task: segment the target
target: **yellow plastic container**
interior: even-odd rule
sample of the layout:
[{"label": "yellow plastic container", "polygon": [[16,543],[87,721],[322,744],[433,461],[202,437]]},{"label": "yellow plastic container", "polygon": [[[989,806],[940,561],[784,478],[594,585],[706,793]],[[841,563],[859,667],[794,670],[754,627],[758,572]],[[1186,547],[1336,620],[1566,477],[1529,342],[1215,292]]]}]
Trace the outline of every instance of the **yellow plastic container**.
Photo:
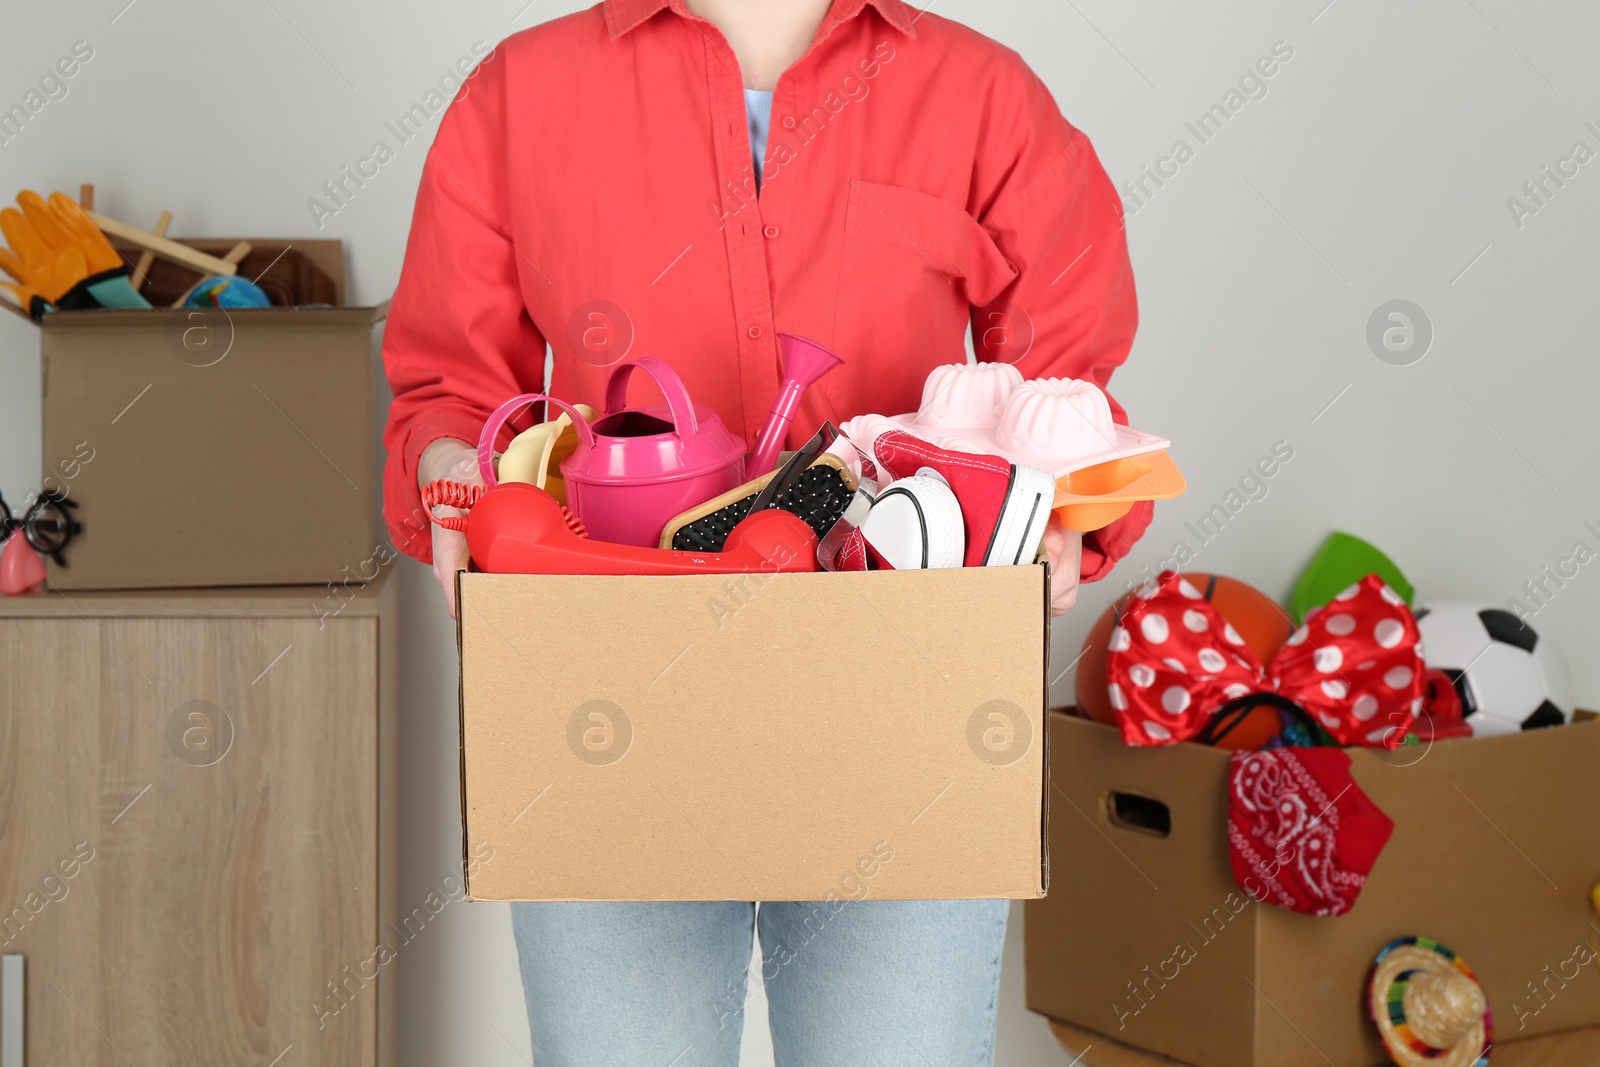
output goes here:
[{"label": "yellow plastic container", "polygon": [[[495,477],[501,482],[525,482],[546,490],[559,502],[565,503],[565,487],[559,466],[560,462],[572,454],[578,443],[577,433],[569,416],[563,412],[554,420],[536,424],[516,436],[498,460]],[[585,419],[592,422],[596,417],[595,411],[587,405],[574,405]]]}]

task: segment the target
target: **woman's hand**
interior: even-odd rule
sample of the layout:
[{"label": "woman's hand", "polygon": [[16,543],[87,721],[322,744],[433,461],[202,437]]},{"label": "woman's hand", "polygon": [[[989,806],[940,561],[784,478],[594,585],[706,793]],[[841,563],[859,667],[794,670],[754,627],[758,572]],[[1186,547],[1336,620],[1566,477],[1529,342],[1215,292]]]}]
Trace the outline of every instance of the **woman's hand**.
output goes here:
[{"label": "woman's hand", "polygon": [[[423,452],[418,463],[419,489],[436,480],[454,481],[466,485],[482,485],[476,447],[458,439],[441,438],[432,442]],[[432,550],[434,574],[444,595],[450,617],[456,618],[455,575],[457,571],[467,566],[468,554],[465,534],[432,523]],[[440,507],[434,510],[437,515],[465,515],[462,509]]]},{"label": "woman's hand", "polygon": [[1081,563],[1082,534],[1065,530],[1057,513],[1051,512],[1043,538],[1043,546],[1050,564],[1050,608],[1052,616],[1062,616],[1075,604],[1078,592]]}]

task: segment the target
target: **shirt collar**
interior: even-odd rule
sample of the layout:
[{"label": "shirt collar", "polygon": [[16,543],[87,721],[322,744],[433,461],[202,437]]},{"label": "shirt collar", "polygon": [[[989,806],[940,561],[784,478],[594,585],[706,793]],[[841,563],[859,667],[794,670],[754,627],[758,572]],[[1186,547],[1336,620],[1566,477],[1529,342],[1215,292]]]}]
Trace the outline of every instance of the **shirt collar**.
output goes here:
[{"label": "shirt collar", "polygon": [[[614,39],[628,33],[667,6],[686,14],[680,0],[605,0],[604,5],[609,36]],[[872,4],[890,25],[910,37],[915,37],[915,21],[917,16],[903,0],[835,0],[824,22],[843,22],[857,16],[868,3]]]}]

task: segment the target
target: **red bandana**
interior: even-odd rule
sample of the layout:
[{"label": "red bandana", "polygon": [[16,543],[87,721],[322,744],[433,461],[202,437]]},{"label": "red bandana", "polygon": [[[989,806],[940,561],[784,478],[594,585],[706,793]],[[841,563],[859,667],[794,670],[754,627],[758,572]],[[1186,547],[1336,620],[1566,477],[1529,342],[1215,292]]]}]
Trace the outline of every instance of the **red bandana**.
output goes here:
[{"label": "red bandana", "polygon": [[1350,756],[1341,749],[1324,747],[1235,753],[1231,758],[1228,827],[1231,864],[1237,885],[1253,898],[1308,915],[1337,916],[1349,911],[1393,829],[1393,823],[1355,783],[1349,772]]},{"label": "red bandana", "polygon": [[1168,570],[1138,589],[1109,638],[1108,694],[1126,743],[1141,746],[1172,744],[1192,738],[1225,703],[1253,693],[1276,693],[1302,707],[1342,745],[1397,747],[1410,729],[1422,702],[1424,666],[1415,619],[1403,599],[1374,574],[1345,589],[1329,605],[1313,610],[1265,670],[1247,644],[1192,584]]}]

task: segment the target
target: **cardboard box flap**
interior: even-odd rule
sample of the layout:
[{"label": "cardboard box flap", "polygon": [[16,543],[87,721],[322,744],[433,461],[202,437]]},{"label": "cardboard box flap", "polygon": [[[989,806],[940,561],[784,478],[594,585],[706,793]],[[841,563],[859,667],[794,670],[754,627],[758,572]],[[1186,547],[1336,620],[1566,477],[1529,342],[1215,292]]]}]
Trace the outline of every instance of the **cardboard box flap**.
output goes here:
[{"label": "cardboard box flap", "polygon": [[[1048,712],[1041,738],[1042,750],[1041,756],[1043,769],[1042,780],[1040,822],[1040,864],[1041,870],[1040,897],[1048,895],[1050,882],[1049,821],[1051,798],[1051,764],[1049,748]],[[1037,561],[1044,571],[1042,616],[1044,620],[1042,639],[1043,689],[1048,704],[1050,689],[1051,629],[1052,621],[1050,571],[1048,557],[1041,542]]]},{"label": "cardboard box flap", "polygon": [[371,324],[382,319],[387,312],[388,300],[375,307],[332,307],[316,306],[259,308],[94,309],[46,314],[42,323],[47,342],[50,334],[78,333],[84,331],[110,331],[149,327],[154,322],[165,321],[180,329],[196,314],[223,319],[240,328],[266,328],[283,326],[287,324],[334,327]]},{"label": "cardboard box flap", "polygon": [[[461,745],[458,753],[460,804],[460,813],[463,829],[461,848],[464,891],[471,898],[471,882],[475,867],[469,856],[469,835],[464,831],[467,824],[467,771],[465,746]],[[468,572],[463,569],[457,571],[454,578],[456,604],[455,633],[459,665],[462,659],[463,639],[462,616],[462,579]],[[465,711],[466,705],[464,671],[458,668],[458,722],[459,736],[466,737]]]},{"label": "cardboard box flap", "polygon": [[[280,316],[287,312],[306,313],[314,311],[325,317],[329,311],[363,311],[359,320],[321,318],[315,321],[339,323],[346,321],[378,322],[387,317],[389,299],[370,306],[347,304],[343,243],[338,239],[278,238],[177,238],[175,242],[217,257],[225,255],[242,240],[247,241],[266,258],[275,249],[294,250],[327,276],[333,286],[334,298],[330,308],[309,302],[276,307],[270,312]],[[181,315],[185,309],[164,307],[159,302],[154,309],[93,309],[86,311],[58,312],[46,317],[46,323],[58,326],[90,319],[98,326],[120,327],[140,320],[117,317],[126,315],[149,316],[152,310]],[[226,313],[231,317],[259,314],[267,309],[230,309]],[[0,299],[0,305],[26,317],[19,309]],[[191,272],[192,279],[198,281],[200,276]],[[251,276],[241,267],[241,275]],[[133,251],[124,246],[125,252]]]},{"label": "cardboard box flap", "polygon": [[298,250],[335,283],[335,305],[344,306],[347,297],[343,242],[338,239],[322,238],[246,237],[242,238],[178,238],[179,243],[188,245],[199,251],[218,256],[224,255],[240,241],[247,241],[258,248],[284,246]]},{"label": "cardboard box flap", "polygon": [[20,317],[29,322],[33,321],[30,315],[23,309],[9,290],[0,290],[0,308]]}]

